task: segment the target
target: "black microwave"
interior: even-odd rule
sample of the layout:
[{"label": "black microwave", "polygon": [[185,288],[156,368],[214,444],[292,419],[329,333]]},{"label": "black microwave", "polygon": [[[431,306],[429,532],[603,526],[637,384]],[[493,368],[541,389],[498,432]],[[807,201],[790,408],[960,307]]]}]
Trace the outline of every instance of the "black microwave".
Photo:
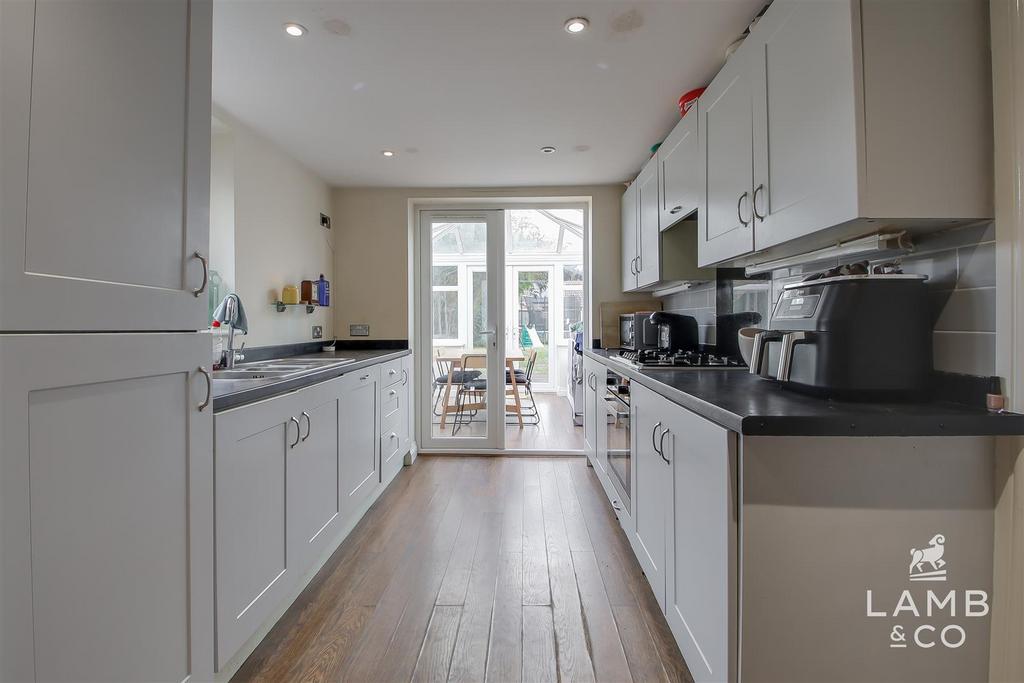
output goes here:
[{"label": "black microwave", "polygon": [[658,348],[658,327],[649,321],[652,311],[619,314],[619,324],[620,348],[635,351]]}]

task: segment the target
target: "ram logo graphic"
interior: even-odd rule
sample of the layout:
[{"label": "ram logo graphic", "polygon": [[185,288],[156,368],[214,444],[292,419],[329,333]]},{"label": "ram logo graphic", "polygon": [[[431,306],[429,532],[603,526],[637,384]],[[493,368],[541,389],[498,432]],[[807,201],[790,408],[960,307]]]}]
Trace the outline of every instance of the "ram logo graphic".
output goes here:
[{"label": "ram logo graphic", "polygon": [[947,573],[945,567],[946,563],[943,558],[945,538],[943,534],[936,534],[929,542],[928,546],[922,549],[911,548],[911,558],[909,569],[909,581],[945,581]]}]

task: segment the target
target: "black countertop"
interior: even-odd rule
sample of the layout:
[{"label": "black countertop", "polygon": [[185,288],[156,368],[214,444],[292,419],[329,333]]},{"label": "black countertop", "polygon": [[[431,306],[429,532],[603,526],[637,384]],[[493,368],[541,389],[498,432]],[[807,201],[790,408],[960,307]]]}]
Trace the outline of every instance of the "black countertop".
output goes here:
[{"label": "black countertop", "polygon": [[616,352],[587,349],[584,354],[604,363],[610,368],[682,406],[730,430],[746,435],[783,436],[961,436],[1024,435],[1024,415],[1013,413],[992,414],[984,410],[946,402],[867,403],[827,400],[799,394],[740,369],[637,370],[607,359]]},{"label": "black countertop", "polygon": [[289,359],[354,359],[353,363],[313,370],[286,378],[270,378],[263,380],[240,380],[218,379],[213,380],[212,396],[214,413],[220,412],[293,391],[380,363],[402,357],[410,354],[410,349],[339,349],[335,351],[288,356]]}]

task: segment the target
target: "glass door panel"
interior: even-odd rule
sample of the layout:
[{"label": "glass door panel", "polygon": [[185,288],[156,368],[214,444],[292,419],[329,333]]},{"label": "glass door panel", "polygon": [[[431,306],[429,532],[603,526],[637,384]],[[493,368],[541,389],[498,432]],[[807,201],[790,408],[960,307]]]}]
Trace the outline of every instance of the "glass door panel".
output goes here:
[{"label": "glass door panel", "polygon": [[430,358],[429,373],[421,383],[425,400],[420,401],[421,423],[430,427],[421,431],[425,448],[500,448],[503,434],[504,406],[504,338],[495,333],[493,322],[501,319],[501,282],[495,275],[503,271],[503,215],[501,211],[455,212],[422,211],[420,215],[421,286],[419,351],[422,358]]},{"label": "glass door panel", "polygon": [[550,387],[552,375],[551,369],[552,313],[552,268],[548,266],[516,266],[511,268],[511,282],[509,286],[510,302],[508,308],[509,356],[528,357],[533,350],[537,355],[531,380],[536,388],[545,389]]}]

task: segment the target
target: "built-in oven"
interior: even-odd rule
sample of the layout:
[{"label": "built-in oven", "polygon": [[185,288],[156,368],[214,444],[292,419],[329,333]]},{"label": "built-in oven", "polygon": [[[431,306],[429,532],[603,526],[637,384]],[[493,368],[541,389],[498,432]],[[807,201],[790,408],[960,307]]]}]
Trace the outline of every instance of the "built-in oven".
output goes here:
[{"label": "built-in oven", "polygon": [[631,436],[630,390],[628,378],[612,371],[608,371],[608,380],[606,390],[602,400],[606,417],[605,423],[606,437],[605,441],[607,469],[612,484],[616,490],[626,511],[631,509],[630,502],[631,480],[632,469]]}]

